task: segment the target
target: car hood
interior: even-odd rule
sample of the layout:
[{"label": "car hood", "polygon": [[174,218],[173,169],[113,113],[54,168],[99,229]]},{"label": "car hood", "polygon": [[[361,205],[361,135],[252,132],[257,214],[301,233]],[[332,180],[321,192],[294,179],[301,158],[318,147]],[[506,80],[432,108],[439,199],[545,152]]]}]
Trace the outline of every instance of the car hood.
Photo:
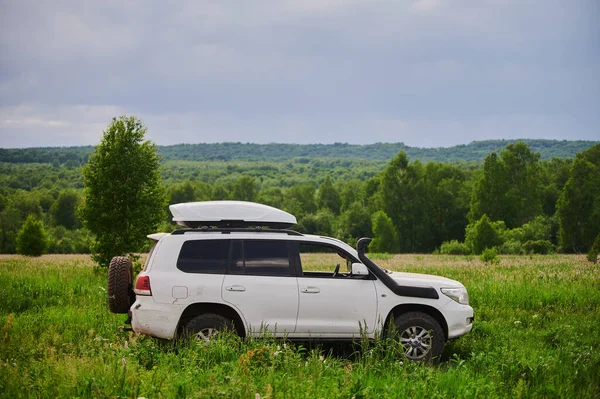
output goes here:
[{"label": "car hood", "polygon": [[397,272],[391,272],[390,276],[401,285],[430,286],[437,288],[446,287],[464,287],[460,282],[444,277],[432,275],[415,273]]}]

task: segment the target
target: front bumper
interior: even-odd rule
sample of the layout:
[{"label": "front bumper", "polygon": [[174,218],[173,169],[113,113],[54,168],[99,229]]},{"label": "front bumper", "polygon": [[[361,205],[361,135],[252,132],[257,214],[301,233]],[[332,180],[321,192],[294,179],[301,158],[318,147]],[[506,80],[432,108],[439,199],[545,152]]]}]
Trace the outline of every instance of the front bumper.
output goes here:
[{"label": "front bumper", "polygon": [[474,312],[472,307],[468,305],[463,305],[452,300],[440,309],[445,318],[448,325],[448,339],[456,338],[466,334],[473,329]]}]

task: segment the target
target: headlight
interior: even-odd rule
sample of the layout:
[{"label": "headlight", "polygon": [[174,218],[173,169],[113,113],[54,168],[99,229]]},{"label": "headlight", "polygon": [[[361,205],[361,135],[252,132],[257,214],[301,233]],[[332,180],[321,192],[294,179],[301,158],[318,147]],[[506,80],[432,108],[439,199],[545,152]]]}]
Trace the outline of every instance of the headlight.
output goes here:
[{"label": "headlight", "polygon": [[468,305],[469,303],[469,299],[468,294],[466,288],[462,287],[458,288],[441,288],[441,292],[445,295],[449,297],[458,303]]}]

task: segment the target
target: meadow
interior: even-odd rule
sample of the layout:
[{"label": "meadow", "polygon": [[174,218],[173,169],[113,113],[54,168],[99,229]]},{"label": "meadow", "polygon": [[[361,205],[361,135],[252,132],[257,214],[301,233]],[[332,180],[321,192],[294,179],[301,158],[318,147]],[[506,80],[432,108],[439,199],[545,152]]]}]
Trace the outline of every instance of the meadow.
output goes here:
[{"label": "meadow", "polygon": [[0,397],[13,398],[30,397],[261,398],[381,398],[416,397],[439,398],[459,397],[514,398],[600,398],[600,266],[587,262],[584,255],[501,256],[499,264],[487,264],[472,256],[418,255],[376,256],[376,262],[387,269],[435,274],[457,279],[467,286],[476,317],[473,332],[448,344],[439,364],[417,364],[405,361],[394,342],[384,340],[359,342],[346,346],[310,347],[269,339],[242,339],[229,335],[206,344],[193,341],[167,342],[121,330],[125,316],[110,314],[106,302],[106,276],[96,271],[88,257],[80,255],[48,255],[38,258],[0,255]]}]

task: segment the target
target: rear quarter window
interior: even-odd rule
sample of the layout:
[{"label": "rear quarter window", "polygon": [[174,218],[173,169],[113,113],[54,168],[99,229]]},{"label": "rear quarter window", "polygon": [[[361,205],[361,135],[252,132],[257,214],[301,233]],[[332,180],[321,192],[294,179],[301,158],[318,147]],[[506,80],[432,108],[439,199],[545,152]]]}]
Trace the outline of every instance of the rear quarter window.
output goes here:
[{"label": "rear quarter window", "polygon": [[191,240],[183,243],[177,262],[177,268],[182,271],[188,273],[225,274],[229,257],[230,245],[230,240]]}]

